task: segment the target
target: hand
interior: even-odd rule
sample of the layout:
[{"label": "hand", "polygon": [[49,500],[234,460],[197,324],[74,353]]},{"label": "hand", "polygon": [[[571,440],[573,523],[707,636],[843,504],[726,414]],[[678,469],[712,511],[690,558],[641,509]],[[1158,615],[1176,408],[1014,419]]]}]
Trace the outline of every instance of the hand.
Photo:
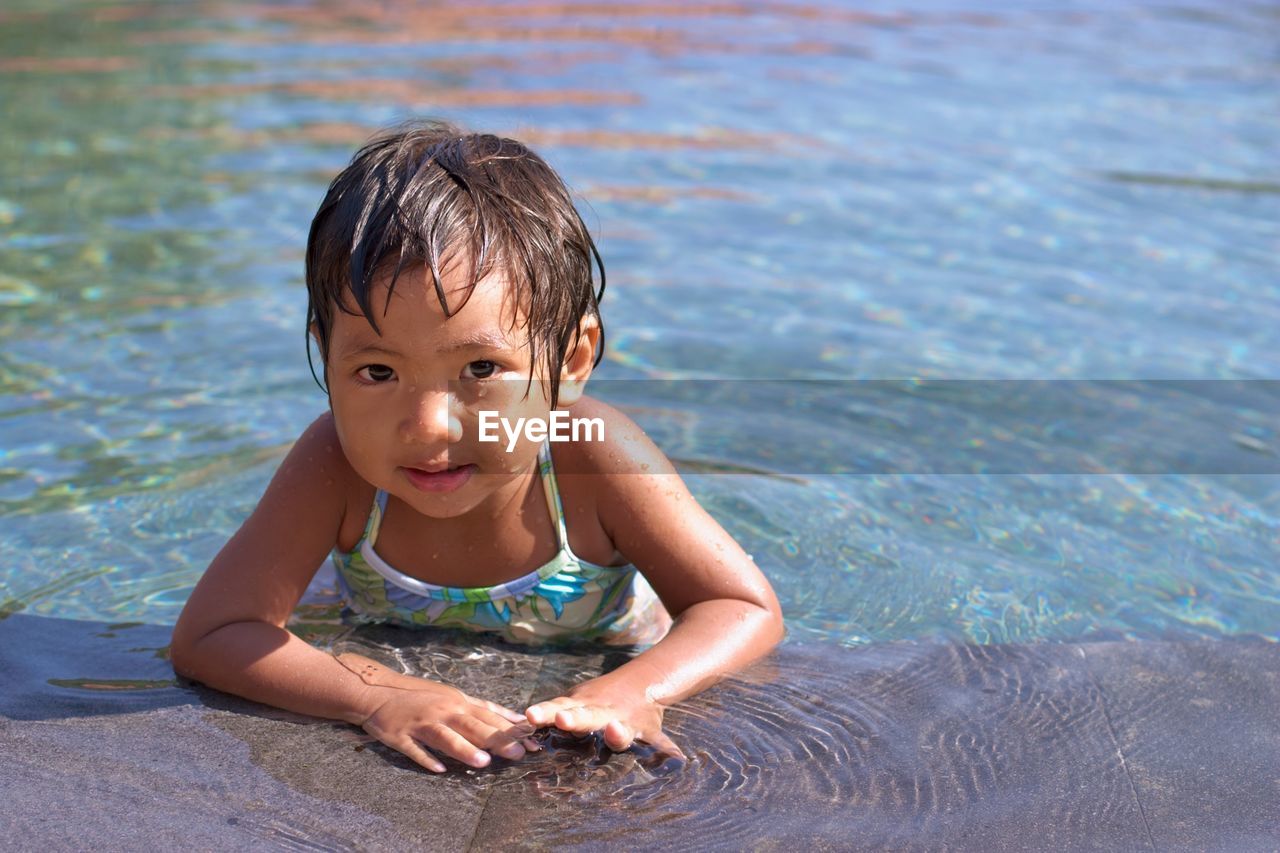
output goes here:
[{"label": "hand", "polygon": [[381,742],[398,751],[432,772],[444,772],[446,766],[423,745],[477,768],[490,764],[492,753],[514,760],[540,748],[530,737],[534,730],[523,715],[495,703],[472,697],[448,685],[392,671],[360,655],[345,654],[338,657],[340,661],[378,691],[384,699],[361,725],[364,730]]},{"label": "hand", "polygon": [[602,687],[589,680],[571,689],[567,695],[535,704],[526,711],[527,721],[538,727],[553,726],[567,732],[583,735],[601,730],[606,745],[615,752],[630,749],[636,740],[646,742],[663,753],[682,759],[685,755],[662,730],[663,706],[647,697],[631,695]]}]

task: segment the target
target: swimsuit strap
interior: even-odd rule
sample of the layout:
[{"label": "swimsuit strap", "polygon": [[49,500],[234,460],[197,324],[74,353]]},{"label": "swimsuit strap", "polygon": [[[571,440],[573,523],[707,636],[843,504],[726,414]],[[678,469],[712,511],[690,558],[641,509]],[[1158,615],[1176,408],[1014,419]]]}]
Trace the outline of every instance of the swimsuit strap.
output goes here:
[{"label": "swimsuit strap", "polygon": [[389,494],[385,490],[378,489],[376,493],[375,500],[362,538],[371,546],[375,544],[382,519],[385,513]]},{"label": "swimsuit strap", "polygon": [[[559,547],[563,550],[569,550],[567,527],[561,498],[553,467],[549,441],[546,441],[539,450],[538,465],[548,509],[555,523]],[[362,538],[371,546],[375,545],[381,522],[386,510],[389,494],[384,490],[378,488]]]},{"label": "swimsuit strap", "polygon": [[556,526],[558,541],[561,550],[571,553],[569,543],[566,520],[556,477],[553,466],[549,440],[544,442],[539,452],[539,469],[542,479],[548,507]]}]

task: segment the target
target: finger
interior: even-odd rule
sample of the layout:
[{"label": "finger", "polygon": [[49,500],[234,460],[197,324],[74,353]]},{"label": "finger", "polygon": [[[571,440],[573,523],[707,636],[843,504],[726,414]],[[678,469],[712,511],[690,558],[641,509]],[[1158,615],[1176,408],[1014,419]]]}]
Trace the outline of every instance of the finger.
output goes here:
[{"label": "finger", "polygon": [[558,712],[555,717],[555,726],[564,731],[582,734],[602,730],[607,724],[616,719],[617,710],[600,706],[584,705],[580,705]]},{"label": "finger", "polygon": [[450,727],[441,723],[432,723],[422,727],[416,732],[415,736],[437,750],[443,752],[463,763],[481,769],[490,763],[492,757]]},{"label": "finger", "polygon": [[484,722],[493,728],[510,734],[513,740],[525,735],[531,735],[535,728],[522,714],[517,720],[511,720],[499,712],[491,710],[486,705],[476,704],[473,708],[472,716]]},{"label": "finger", "polygon": [[491,715],[498,723],[497,727],[488,721],[475,717],[460,719],[453,724],[454,730],[475,746],[486,749],[492,753],[513,760],[523,757],[526,751],[520,741],[520,733],[511,731],[512,725],[495,715]]},{"label": "finger", "polygon": [[524,738],[521,742],[522,744],[528,752],[536,752],[541,751],[542,747],[539,743],[531,738]]},{"label": "finger", "polygon": [[566,697],[560,697],[533,705],[526,712],[526,717],[530,723],[540,727],[554,725],[557,714],[566,708],[579,706],[581,703]]},{"label": "finger", "polygon": [[635,737],[630,728],[620,721],[615,719],[607,723],[603,730],[604,743],[612,750],[618,752],[625,751],[631,747]]},{"label": "finger", "polygon": [[482,700],[477,704],[480,704],[488,710],[504,718],[509,722],[516,723],[524,723],[528,722],[526,715],[487,700]]},{"label": "finger", "polygon": [[383,741],[389,746],[405,755],[424,768],[435,773],[441,773],[445,771],[445,765],[439,761],[436,757],[410,738],[405,738],[401,740]]},{"label": "finger", "polygon": [[[523,756],[526,752],[535,751],[541,748],[528,736],[534,734],[535,728],[525,717],[521,716],[518,722],[511,722],[497,714],[486,712],[490,715],[483,719],[491,724],[493,729],[506,739],[495,744],[480,744],[488,748],[492,745],[503,757],[514,760]],[[530,744],[535,744],[531,749]]]},{"label": "finger", "polygon": [[660,730],[642,735],[641,739],[652,746],[660,752],[682,760],[687,760],[687,758],[677,745],[663,731]]}]

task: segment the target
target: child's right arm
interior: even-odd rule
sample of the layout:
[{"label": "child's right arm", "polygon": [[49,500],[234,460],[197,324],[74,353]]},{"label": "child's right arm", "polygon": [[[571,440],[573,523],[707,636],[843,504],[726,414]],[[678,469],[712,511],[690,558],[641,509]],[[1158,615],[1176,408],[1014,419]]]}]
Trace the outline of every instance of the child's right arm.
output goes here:
[{"label": "child's right arm", "polygon": [[490,761],[485,749],[518,759],[531,744],[522,745],[524,715],[472,697],[446,685],[393,672],[365,658],[345,654],[341,660],[306,643],[284,627],[306,587],[335,544],[344,518],[354,475],[341,450],[330,414],[315,421],[290,451],[252,515],[223,548],[198,583],[177,622],[170,650],[175,672],[220,690],[292,711],[350,722],[428,769],[439,772],[445,767],[420,745],[424,743],[471,766],[484,766]]}]

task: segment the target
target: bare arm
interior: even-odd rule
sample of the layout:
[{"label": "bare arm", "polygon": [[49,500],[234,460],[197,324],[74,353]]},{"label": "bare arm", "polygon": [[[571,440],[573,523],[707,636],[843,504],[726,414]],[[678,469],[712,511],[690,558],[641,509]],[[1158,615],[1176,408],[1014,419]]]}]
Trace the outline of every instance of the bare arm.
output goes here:
[{"label": "bare arm", "polygon": [[656,645],[617,669],[594,680],[601,688],[640,696],[663,707],[668,707],[702,691],[731,674],[744,668],[774,648],[782,637],[780,614],[765,607],[727,600],[698,602],[678,615],[670,632]]},{"label": "bare arm", "polygon": [[[576,731],[604,730],[606,742],[615,749],[626,748],[636,736],[676,754],[680,752],[660,730],[664,709],[702,690],[769,652],[783,637],[783,621],[778,601],[766,578],[729,534],[699,506],[667,459],[632,422],[607,407],[612,414],[605,438],[621,445],[597,449],[630,460],[625,471],[593,475],[598,482],[597,505],[600,521],[618,549],[640,568],[676,620],[665,639],[612,672],[574,687],[566,696],[530,707],[529,721]],[[614,427],[616,437],[609,438],[609,427]]]},{"label": "bare arm", "polygon": [[348,482],[330,422],[320,418],[304,433],[279,468],[254,512],[223,548],[195,587],[176,625],[170,650],[176,672],[221,690],[294,711],[360,723],[372,712],[370,687],[330,656],[292,635],[283,627],[314,573],[333,546],[345,511],[344,487]]},{"label": "bare arm", "polygon": [[175,671],[216,689],[289,710],[356,724],[430,770],[441,771],[445,767],[420,745],[420,741],[476,767],[490,762],[482,747],[515,759],[526,752],[511,724],[521,716],[441,684],[393,672],[365,658],[349,654],[337,658],[306,643],[283,627],[312,577],[335,544],[343,520],[352,474],[342,454],[330,417],[324,415],[305,432],[284,461],[252,515],[222,549],[195,588],[176,624],[170,652]]},{"label": "bare arm", "polygon": [[226,624],[187,646],[173,646],[174,671],[214,688],[262,703],[306,714],[362,725],[376,709],[380,701],[372,687],[330,655],[318,650],[284,629],[259,621]]},{"label": "bare arm", "polygon": [[[627,502],[626,523],[611,531],[620,550],[641,567],[676,621],[661,642],[599,680],[626,692],[637,692],[666,707],[700,692],[732,672],[738,671],[770,651],[782,638],[782,618],[778,601],[766,579],[734,539],[696,503],[679,476],[674,473],[633,475],[614,493],[617,500]],[[602,511],[621,510],[616,505],[606,504]]]}]

